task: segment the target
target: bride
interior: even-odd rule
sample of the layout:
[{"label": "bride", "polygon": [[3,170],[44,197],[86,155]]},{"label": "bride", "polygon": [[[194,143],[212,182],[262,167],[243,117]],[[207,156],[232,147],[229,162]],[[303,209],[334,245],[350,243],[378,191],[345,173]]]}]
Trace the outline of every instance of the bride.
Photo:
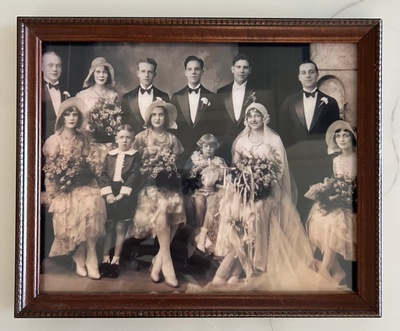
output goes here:
[{"label": "bride", "polygon": [[236,139],[232,149],[234,168],[231,181],[226,181],[225,196],[220,203],[220,226],[214,255],[220,256],[222,261],[208,290],[219,290],[226,285],[235,285],[234,289],[245,290],[319,290],[337,289],[336,285],[319,276],[316,270],[310,244],[294,203],[295,195],[291,183],[285,149],[279,136],[268,127],[269,117],[267,110],[262,104],[253,103],[245,111],[245,128]]}]

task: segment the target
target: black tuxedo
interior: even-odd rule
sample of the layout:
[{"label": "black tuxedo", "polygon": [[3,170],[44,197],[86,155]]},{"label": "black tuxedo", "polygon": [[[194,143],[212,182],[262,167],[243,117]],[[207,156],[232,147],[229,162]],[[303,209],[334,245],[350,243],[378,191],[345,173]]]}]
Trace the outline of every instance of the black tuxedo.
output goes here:
[{"label": "black tuxedo", "polygon": [[325,140],[325,135],[328,128],[333,122],[340,119],[338,104],[335,99],[319,91],[318,92],[314,113],[310,127],[310,129],[307,129],[304,112],[303,97],[303,91],[287,97],[282,104],[279,114],[279,133],[286,148],[290,168],[297,185],[298,193],[298,208],[304,222],[306,221],[312,201],[304,198],[304,194],[308,191],[310,185],[323,181],[324,177],[332,176],[332,160],[327,154],[327,146]]},{"label": "black tuxedo", "polygon": [[267,93],[265,91],[257,90],[248,80],[246,87],[241,112],[239,119],[236,121],[234,114],[233,100],[232,95],[233,82],[220,88],[217,92],[217,111],[214,115],[215,129],[215,133],[220,141],[221,146],[217,153],[229,163],[230,163],[232,157],[231,152],[232,143],[238,135],[244,128],[244,121],[245,111],[255,98],[255,102],[263,104],[269,112],[270,120],[269,126],[275,129],[276,118],[272,100],[267,97]]},{"label": "black tuxedo", "polygon": [[[139,109],[138,92],[140,94],[138,85],[136,88],[124,94],[122,99],[121,108],[123,112],[122,119],[122,124],[130,124],[133,128],[135,135],[140,132],[144,130],[143,125],[145,124]],[[170,101],[168,94],[160,90],[153,85],[153,101],[155,101],[157,97],[161,98],[163,101],[168,102]]]},{"label": "black tuxedo", "polygon": [[[57,116],[57,109],[55,109],[46,83],[42,78],[42,99],[41,103],[42,107],[41,111],[42,127],[42,146],[48,137],[54,133],[55,124]],[[66,91],[62,85],[59,86],[59,91],[61,98],[61,102],[65,101],[66,97],[64,93]]]},{"label": "black tuxedo", "polygon": [[[207,133],[213,133],[212,127],[211,116],[213,109],[215,94],[201,85],[200,88],[200,94],[196,117],[194,123],[191,121],[190,111],[188,91],[188,86],[173,94],[171,99],[171,103],[174,104],[177,109],[177,130],[174,132],[183,145],[185,150],[181,158],[183,164],[184,164],[196,148],[196,143],[201,137],[203,135]],[[210,105],[205,104],[201,101],[204,97],[209,101]]]}]

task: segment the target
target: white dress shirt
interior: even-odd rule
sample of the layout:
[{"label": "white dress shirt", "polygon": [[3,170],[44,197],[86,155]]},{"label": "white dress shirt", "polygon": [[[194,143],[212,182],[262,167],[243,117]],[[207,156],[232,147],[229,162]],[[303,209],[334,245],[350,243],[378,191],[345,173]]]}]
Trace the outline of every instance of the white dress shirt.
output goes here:
[{"label": "white dress shirt", "polygon": [[[193,93],[195,92],[189,93],[188,94],[189,104],[190,110],[190,114],[192,122],[193,123],[194,123],[196,118],[198,106],[200,98],[200,94],[201,92],[199,89],[198,93]],[[194,89],[200,88],[200,84],[193,88]]]},{"label": "white dress shirt", "polygon": [[[59,106],[60,106],[61,102],[61,93],[60,89],[50,88],[49,87],[49,82],[45,79],[46,84],[46,88],[48,89],[52,102],[55,113],[57,114]],[[54,85],[59,84],[58,80],[53,86]]]},{"label": "white dress shirt", "polygon": [[240,85],[239,85],[235,82],[233,83],[232,90],[232,98],[235,120],[238,121],[240,117],[242,109],[244,97],[246,89],[247,81]]},{"label": "white dress shirt", "polygon": [[310,130],[310,128],[312,121],[316,104],[318,92],[313,96],[315,97],[309,96],[308,98],[303,94],[303,100],[304,112],[306,123],[307,129]]},{"label": "white dress shirt", "polygon": [[138,96],[138,102],[140,113],[143,119],[145,119],[145,115],[147,107],[153,102],[153,98],[154,90],[151,84],[148,88],[144,88],[141,84],[140,86],[141,88],[146,89],[146,90],[151,89],[150,95],[149,93],[141,93],[139,87]]}]

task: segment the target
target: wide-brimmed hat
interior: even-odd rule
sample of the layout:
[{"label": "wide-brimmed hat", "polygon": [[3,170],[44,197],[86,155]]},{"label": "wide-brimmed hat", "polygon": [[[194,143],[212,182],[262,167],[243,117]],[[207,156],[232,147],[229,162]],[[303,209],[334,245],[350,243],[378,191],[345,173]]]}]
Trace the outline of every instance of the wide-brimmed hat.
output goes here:
[{"label": "wide-brimmed hat", "polygon": [[[263,115],[265,124],[268,124],[270,120],[270,117],[268,112],[265,106],[259,103],[254,103],[256,102],[252,103],[246,108],[245,114],[247,114],[251,109],[255,109],[257,110]],[[245,118],[245,123],[247,123],[246,119]]]},{"label": "wide-brimmed hat", "polygon": [[145,115],[145,123],[149,123],[150,120],[150,116],[154,108],[158,107],[162,107],[167,110],[166,111],[169,119],[168,123],[165,123],[164,126],[165,129],[177,129],[178,127],[176,123],[177,114],[177,110],[175,106],[173,104],[169,103],[166,102],[159,98],[158,98],[154,101],[147,107]]},{"label": "wide-brimmed hat", "polygon": [[83,84],[83,88],[86,88],[90,86],[89,84],[89,80],[96,68],[103,66],[108,68],[111,76],[111,85],[113,86],[115,85],[115,81],[114,76],[115,76],[113,67],[107,61],[104,57],[97,57],[92,61],[91,66],[89,70],[89,72]]},{"label": "wide-brimmed hat", "polygon": [[343,120],[337,120],[330,125],[327,130],[326,137],[326,141],[328,148],[328,154],[332,154],[338,152],[342,151],[341,150],[337,144],[334,139],[334,136],[336,131],[341,129],[345,129],[349,131],[353,134],[355,140],[356,138],[357,140],[355,132],[349,123]]},{"label": "wide-brimmed hat", "polygon": [[78,97],[73,97],[68,99],[61,103],[58,109],[56,122],[55,125],[55,131],[57,131],[61,129],[62,128],[62,124],[60,124],[60,119],[63,113],[67,108],[75,106],[81,114],[82,120],[83,121],[84,120],[84,116],[87,112],[87,107],[83,99],[82,99]]}]

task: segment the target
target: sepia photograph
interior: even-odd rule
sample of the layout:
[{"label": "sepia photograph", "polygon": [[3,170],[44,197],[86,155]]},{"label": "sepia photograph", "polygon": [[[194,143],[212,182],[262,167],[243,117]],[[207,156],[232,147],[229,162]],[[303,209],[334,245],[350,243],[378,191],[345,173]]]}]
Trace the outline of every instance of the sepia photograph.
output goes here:
[{"label": "sepia photograph", "polygon": [[142,296],[149,301],[158,296],[174,298],[238,298],[242,296],[267,299],[269,295],[323,295],[341,302],[358,293],[360,286],[357,242],[361,236],[358,224],[359,198],[357,181],[360,156],[357,150],[359,119],[360,93],[359,48],[355,42],[183,42],[85,41],[61,41],[56,38],[42,41],[37,57],[38,105],[36,116],[38,205],[36,233],[37,293],[52,296],[71,294],[89,298],[104,295]]},{"label": "sepia photograph", "polygon": [[75,43],[43,43],[42,62],[42,137],[41,266],[40,283],[44,292],[70,291],[151,292],[177,291],[185,293],[252,291],[352,291],[356,286],[356,130],[357,50],[354,44],[253,44]]}]

